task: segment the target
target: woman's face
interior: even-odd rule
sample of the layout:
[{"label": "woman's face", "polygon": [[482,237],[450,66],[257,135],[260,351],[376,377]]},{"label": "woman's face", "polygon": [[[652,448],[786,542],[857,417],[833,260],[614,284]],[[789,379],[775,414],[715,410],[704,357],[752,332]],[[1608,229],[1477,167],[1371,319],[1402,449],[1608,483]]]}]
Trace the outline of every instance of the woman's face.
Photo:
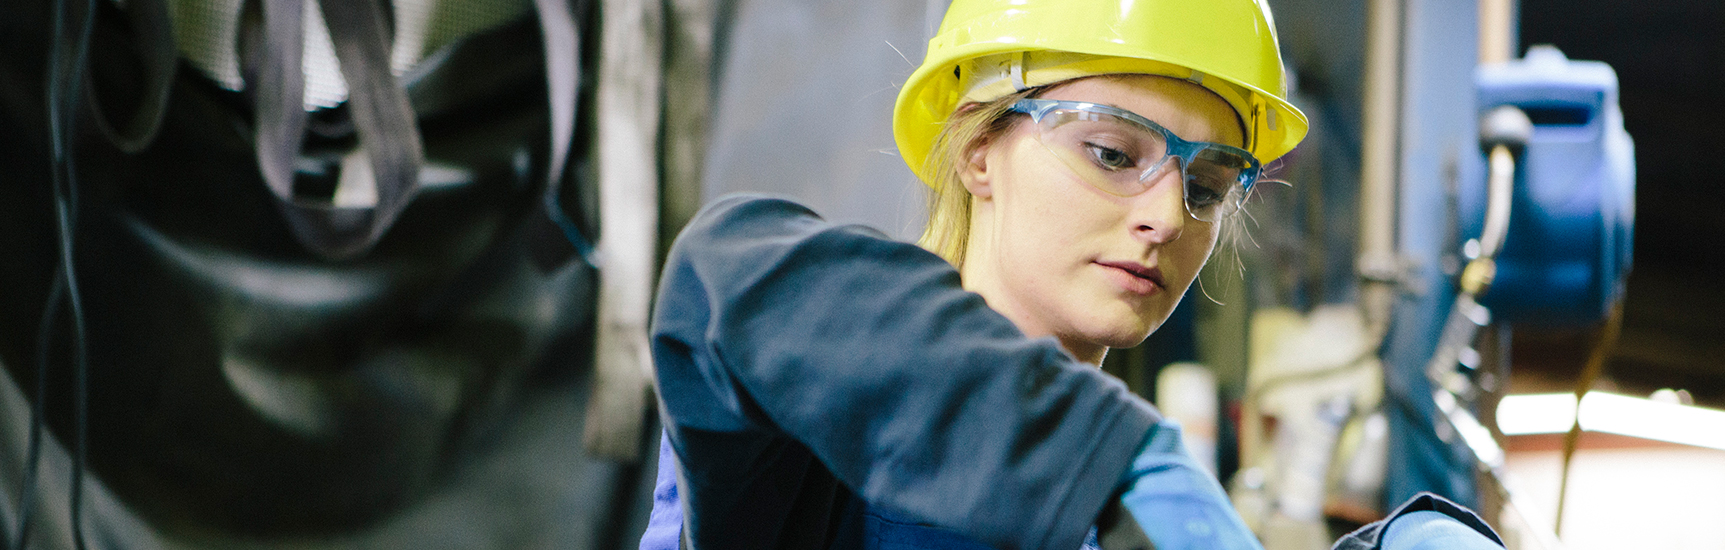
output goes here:
[{"label": "woman's face", "polygon": [[[1031,337],[1053,335],[1080,360],[1099,362],[1107,348],[1136,346],[1168,317],[1206,261],[1217,240],[1220,224],[1197,221],[1186,213],[1180,170],[1166,168],[1143,193],[1127,197],[1106,193],[1084,182],[1037,140],[1037,127],[1025,116],[1012,130],[974,149],[959,177],[973,196],[971,235],[964,263],[964,283]],[[1083,78],[1056,86],[1041,97],[1106,104],[1131,111],[1158,123],[1184,139],[1241,145],[1244,137],[1231,107],[1210,92],[1186,81],[1142,75]]]}]

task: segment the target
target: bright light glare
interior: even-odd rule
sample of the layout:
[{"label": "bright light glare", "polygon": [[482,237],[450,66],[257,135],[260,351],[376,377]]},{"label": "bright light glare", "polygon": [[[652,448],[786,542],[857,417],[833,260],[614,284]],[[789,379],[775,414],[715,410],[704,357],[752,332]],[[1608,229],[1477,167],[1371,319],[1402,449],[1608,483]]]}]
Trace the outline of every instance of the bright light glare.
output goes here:
[{"label": "bright light glare", "polygon": [[1506,435],[1525,435],[1532,434],[1565,433],[1569,430],[1574,420],[1575,406],[1574,394],[1531,394],[1529,395],[1508,395],[1501,400],[1497,407],[1496,418],[1500,431]]},{"label": "bright light glare", "polygon": [[[1653,401],[1646,399],[1594,391],[1583,396],[1580,408],[1580,425],[1583,430],[1725,450],[1725,411]],[[1508,395],[1498,405],[1497,420],[1501,431],[1507,435],[1518,435],[1568,432],[1576,410],[1573,394]]]},{"label": "bright light glare", "polygon": [[1657,402],[1646,399],[1596,392],[1591,392],[1582,399],[1581,422],[1583,429],[1725,450],[1725,412],[1684,405]]}]

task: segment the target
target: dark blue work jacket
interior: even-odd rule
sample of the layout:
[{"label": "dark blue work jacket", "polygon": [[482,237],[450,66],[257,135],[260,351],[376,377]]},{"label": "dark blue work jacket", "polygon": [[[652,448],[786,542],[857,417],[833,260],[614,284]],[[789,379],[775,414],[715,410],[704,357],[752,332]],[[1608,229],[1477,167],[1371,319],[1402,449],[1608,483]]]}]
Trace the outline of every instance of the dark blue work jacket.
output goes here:
[{"label": "dark blue work jacket", "polygon": [[1153,407],[1096,367],[1076,361],[1051,338],[1029,339],[975,294],[963,290],[951,264],[913,245],[895,241],[869,228],[829,224],[795,202],[757,197],[728,197],[705,208],[679,237],[666,261],[653,317],[651,344],[665,437],[673,507],[681,508],[687,539],[698,549],[938,548],[1081,549],[1101,508],[1115,491],[1159,416]]},{"label": "dark blue work jacket", "polygon": [[[872,507],[853,497],[835,508],[842,515],[828,541],[823,541],[830,550],[995,550],[955,530],[925,524]],[[676,482],[676,459],[666,438],[662,441],[650,523],[641,541],[640,550],[680,550],[684,516]],[[1100,550],[1095,531],[1091,531],[1080,550]]]}]

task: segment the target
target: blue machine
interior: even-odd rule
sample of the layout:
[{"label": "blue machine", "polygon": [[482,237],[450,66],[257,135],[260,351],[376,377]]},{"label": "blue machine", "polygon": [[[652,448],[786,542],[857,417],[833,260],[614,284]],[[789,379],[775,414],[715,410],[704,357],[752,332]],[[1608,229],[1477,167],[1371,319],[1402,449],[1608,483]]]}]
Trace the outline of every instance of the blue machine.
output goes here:
[{"label": "blue machine", "polygon": [[[1404,118],[1398,250],[1412,267],[1407,275],[1414,285],[1398,299],[1384,349],[1386,393],[1391,403],[1390,463],[1385,498],[1391,504],[1426,489],[1468,504],[1477,504],[1474,484],[1475,454],[1460,440],[1432,430],[1439,417],[1426,365],[1447,350],[1438,349],[1446,313],[1456,300],[1456,273],[1439,271],[1440,257],[1457,252],[1466,261],[1481,250],[1475,239],[1484,229],[1488,187],[1484,151],[1479,149],[1478,121],[1498,106],[1515,106],[1527,114],[1534,127],[1517,159],[1509,220],[1502,248],[1496,253],[1496,276],[1478,302],[1488,308],[1493,322],[1518,326],[1577,328],[1599,324],[1621,297],[1632,254],[1634,199],[1633,145],[1622,124],[1615,72],[1605,63],[1569,60],[1549,45],[1530,48],[1525,58],[1497,65],[1473,66],[1472,57],[1455,55],[1475,37],[1459,32],[1477,25],[1472,13],[1450,14],[1428,0],[1409,2]],[[1446,166],[1454,168],[1455,216],[1443,209]],[[1453,79],[1472,72],[1472,91],[1462,84]]]},{"label": "blue machine", "polygon": [[[1634,211],[1634,145],[1623,126],[1615,71],[1603,62],[1569,60],[1553,46],[1534,46],[1522,60],[1479,67],[1475,73],[1479,114],[1507,104],[1522,109],[1535,126],[1532,136],[1518,161],[1511,218],[1495,281],[1480,301],[1500,323],[1548,327],[1583,326],[1599,322],[1623,293],[1624,282],[1631,264]],[[1459,197],[1459,227],[1464,238],[1480,234],[1486,203],[1486,182],[1481,178],[1464,184]]]}]

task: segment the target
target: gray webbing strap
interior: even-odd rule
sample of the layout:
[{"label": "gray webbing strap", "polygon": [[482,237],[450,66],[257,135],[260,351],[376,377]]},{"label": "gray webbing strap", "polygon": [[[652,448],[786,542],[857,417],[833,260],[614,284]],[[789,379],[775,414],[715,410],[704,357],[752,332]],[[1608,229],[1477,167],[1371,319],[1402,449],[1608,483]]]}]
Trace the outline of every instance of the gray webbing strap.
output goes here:
[{"label": "gray webbing strap", "polygon": [[95,84],[86,70],[85,92],[93,113],[92,119],[100,132],[115,146],[127,154],[139,152],[151,143],[161,126],[178,62],[172,26],[164,0],[127,0],[123,11],[133,35],[132,43],[138,52],[144,79],[139,109],[123,126],[117,127],[111,122],[95,95]]},{"label": "gray webbing strap", "polygon": [[376,184],[376,204],[371,209],[337,206],[332,210],[364,210],[366,223],[362,234],[343,235],[342,241],[331,243],[335,257],[355,255],[369,249],[395,220],[418,190],[418,171],[423,162],[423,150],[415,116],[405,91],[391,71],[389,21],[380,0],[321,0],[320,2],[342,72],[350,91],[348,106],[359,137],[360,147],[368,152]]},{"label": "gray webbing strap", "polygon": [[[300,151],[307,115],[302,105],[304,78],[302,64],[303,0],[270,0],[262,2],[264,55],[260,59],[252,89],[255,103],[255,151],[261,174],[267,186],[286,212],[291,209],[295,163]],[[290,212],[287,216],[298,234],[300,221]]]},{"label": "gray webbing strap", "polygon": [[259,72],[257,134],[257,153],[261,171],[298,240],[318,255],[332,259],[348,259],[364,253],[376,243],[418,191],[418,171],[423,162],[423,150],[413,110],[389,63],[390,40],[385,11],[377,0],[323,0],[319,2],[350,94],[347,104],[359,138],[360,148],[367,153],[371,175],[351,180],[375,182],[375,199],[362,206],[349,206],[318,199],[301,199],[293,195],[294,166],[300,151],[306,117],[302,106],[303,78],[300,60],[303,32],[303,5],[300,0],[272,0],[264,2],[266,55]]},{"label": "gray webbing strap", "polygon": [[[592,246],[582,230],[564,214],[560,200],[564,174],[572,144],[574,128],[577,120],[578,94],[582,71],[579,55],[580,38],[570,0],[535,0],[544,44],[550,119],[550,149],[542,211],[560,230],[579,256],[591,265],[597,265]],[[575,7],[582,7],[585,0],[576,0]]]}]

